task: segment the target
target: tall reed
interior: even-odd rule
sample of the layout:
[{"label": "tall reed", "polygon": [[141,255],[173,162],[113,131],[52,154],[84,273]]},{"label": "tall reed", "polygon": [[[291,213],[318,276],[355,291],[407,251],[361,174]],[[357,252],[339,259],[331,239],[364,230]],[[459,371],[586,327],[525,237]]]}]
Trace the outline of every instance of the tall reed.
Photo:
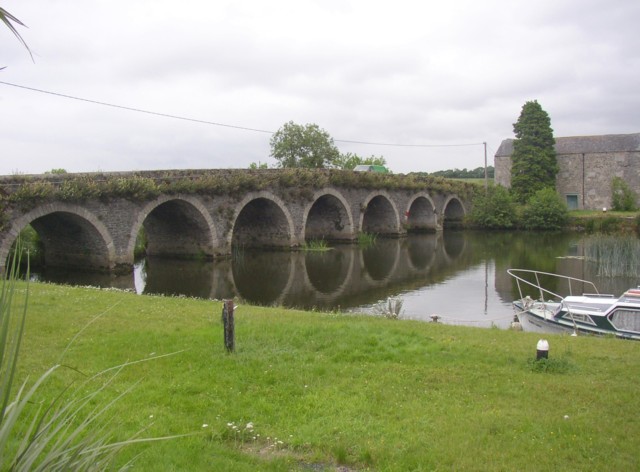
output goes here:
[{"label": "tall reed", "polygon": [[362,247],[370,247],[375,245],[376,244],[377,236],[375,233],[369,233],[363,232],[358,234],[357,241],[359,246]]},{"label": "tall reed", "polygon": [[331,248],[327,242],[327,241],[323,239],[317,240],[313,240],[305,241],[304,245],[302,246],[302,250],[306,251],[317,252],[321,252],[330,250]]},{"label": "tall reed", "polygon": [[631,236],[596,235],[587,240],[585,246],[585,258],[597,265],[597,275],[610,277],[621,276],[628,276],[633,277],[640,274],[640,239]]}]

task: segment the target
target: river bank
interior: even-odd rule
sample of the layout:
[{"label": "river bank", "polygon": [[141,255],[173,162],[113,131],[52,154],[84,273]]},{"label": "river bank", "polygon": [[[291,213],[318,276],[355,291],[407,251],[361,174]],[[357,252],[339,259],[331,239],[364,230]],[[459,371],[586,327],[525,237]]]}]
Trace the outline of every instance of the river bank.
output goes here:
[{"label": "river bank", "polygon": [[612,339],[548,335],[550,361],[535,363],[535,347],[540,335],[494,329],[480,329],[404,320],[240,305],[236,310],[236,353],[224,352],[220,302],[193,299],[138,295],[119,291],[31,283],[27,325],[18,378],[36,378],[58,361],[69,367],[39,391],[36,401],[49,402],[68,382],[127,361],[171,353],[176,355],[127,367],[100,396],[102,403],[130,387],[134,388],[108,410],[117,441],[144,429],[143,436],[198,433],[190,437],[130,447],[120,461],[135,458],[135,470],[283,470],[523,470],[636,470],[640,462],[640,427],[628,417],[640,407],[635,380],[640,375],[639,344]]},{"label": "river bank", "polygon": [[598,233],[633,234],[640,235],[640,213],[636,212],[588,211],[573,211],[569,213],[568,228],[573,231],[585,231],[591,233]]}]

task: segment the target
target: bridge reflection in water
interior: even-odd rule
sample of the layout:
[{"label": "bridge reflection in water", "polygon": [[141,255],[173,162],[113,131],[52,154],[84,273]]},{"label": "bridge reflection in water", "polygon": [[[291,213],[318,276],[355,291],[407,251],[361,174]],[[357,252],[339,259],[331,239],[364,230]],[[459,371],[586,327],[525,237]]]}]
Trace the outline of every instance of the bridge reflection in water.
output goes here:
[{"label": "bridge reflection in water", "polygon": [[338,245],[326,252],[299,252],[246,250],[237,252],[230,258],[204,262],[154,258],[149,257],[137,264],[133,275],[116,277],[100,274],[53,270],[36,273],[35,278],[52,282],[120,288],[147,294],[178,295],[212,299],[235,298],[241,304],[245,303],[347,312],[375,312],[376,303],[396,296],[403,300],[402,317],[430,321],[432,315],[442,316],[442,322],[486,327],[491,326],[508,327],[513,315],[511,304],[518,292],[506,270],[512,267],[552,272],[594,281],[602,293],[620,293],[637,283],[635,278],[597,276],[597,267],[582,258],[588,236],[561,234],[492,233],[444,231],[439,233],[414,235],[398,239],[379,239],[373,247],[362,249],[354,245]]},{"label": "bridge reflection in water", "polygon": [[[402,316],[430,320],[431,314],[479,322],[486,324],[488,313],[503,320],[506,326],[511,313],[510,300],[502,300],[495,294],[488,308],[486,298],[470,300],[465,314],[456,308],[457,296],[453,294],[453,300],[440,296],[441,291],[428,289],[454,283],[455,279],[480,264],[473,256],[469,236],[462,232],[448,231],[437,233],[413,235],[403,238],[378,238],[375,245],[364,249],[352,244],[335,245],[331,250],[321,252],[305,251],[272,251],[248,249],[234,251],[234,257],[212,261],[193,261],[148,257],[136,264],[133,276],[110,276],[61,270],[46,270],[35,277],[52,282],[115,287],[147,294],[178,295],[212,299],[235,298],[241,303],[314,309],[325,311],[339,310],[343,311],[372,312],[380,301],[399,296],[405,300]],[[491,280],[474,280],[470,284],[485,287],[485,282],[494,285],[493,264],[490,271]],[[460,293],[469,292],[470,286],[459,287]]]}]

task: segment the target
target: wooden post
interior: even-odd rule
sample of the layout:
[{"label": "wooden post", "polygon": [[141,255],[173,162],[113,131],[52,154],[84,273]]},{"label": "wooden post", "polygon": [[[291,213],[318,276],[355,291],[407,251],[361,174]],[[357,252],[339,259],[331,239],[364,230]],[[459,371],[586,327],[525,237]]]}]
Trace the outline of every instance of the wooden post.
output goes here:
[{"label": "wooden post", "polygon": [[223,305],[222,318],[224,330],[224,344],[227,352],[234,352],[234,305],[233,300],[224,300]]}]

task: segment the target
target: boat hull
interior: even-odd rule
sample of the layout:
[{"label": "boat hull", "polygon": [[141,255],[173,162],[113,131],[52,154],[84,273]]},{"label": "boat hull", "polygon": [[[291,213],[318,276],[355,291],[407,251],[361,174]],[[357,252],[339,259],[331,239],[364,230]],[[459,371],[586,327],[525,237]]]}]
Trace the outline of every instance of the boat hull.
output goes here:
[{"label": "boat hull", "polygon": [[634,333],[622,332],[611,329],[602,329],[595,326],[585,326],[584,324],[556,317],[554,314],[559,306],[557,303],[549,304],[551,303],[532,302],[530,300],[517,300],[513,302],[514,307],[517,311],[518,320],[521,324],[524,331],[535,332],[561,334],[569,334],[573,335],[584,334],[602,336],[611,336],[625,339],[640,340],[640,334]]},{"label": "boat hull", "polygon": [[527,325],[536,329],[551,328],[578,334],[584,333],[617,337],[627,339],[640,340],[640,287],[631,288],[616,299],[613,295],[600,293],[593,282],[568,276],[533,270],[521,269],[508,269],[508,273],[515,281],[520,297],[513,304],[524,330]]}]

